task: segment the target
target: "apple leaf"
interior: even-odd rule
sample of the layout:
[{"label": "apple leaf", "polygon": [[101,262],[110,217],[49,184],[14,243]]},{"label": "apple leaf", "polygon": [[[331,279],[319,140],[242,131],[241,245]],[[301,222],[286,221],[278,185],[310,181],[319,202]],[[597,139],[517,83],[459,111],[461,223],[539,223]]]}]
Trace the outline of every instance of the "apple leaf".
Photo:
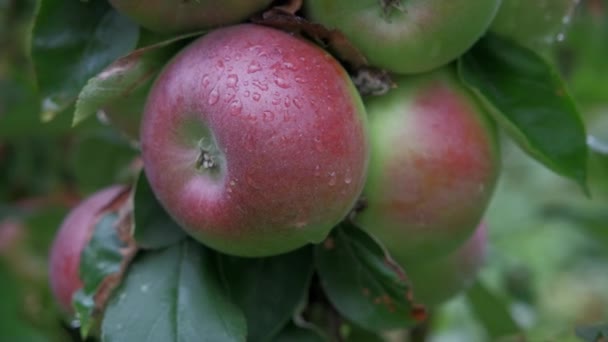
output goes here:
[{"label": "apple leaf", "polygon": [[89,78],[96,74],[119,57],[126,54],[136,46],[139,33],[137,25],[111,8],[107,1],[78,1],[46,0],[40,2],[33,31],[32,44],[32,55],[42,101],[43,119],[50,120],[58,113],[65,109],[76,100],[79,91]]},{"label": "apple leaf", "polygon": [[223,289],[212,252],[203,246],[191,240],[187,239],[166,249],[143,252],[135,259],[123,284],[110,301],[103,320],[101,337],[103,341],[181,341],[245,341],[246,331],[245,319],[239,308],[229,300],[228,294]]},{"label": "apple leaf", "polygon": [[169,216],[161,205],[157,200],[149,184],[144,172],[141,172],[136,185],[134,197],[134,205],[135,231],[134,236],[138,246],[145,249],[155,249],[164,248],[176,243],[185,238],[186,234],[176,222]]},{"label": "apple leaf", "polygon": [[404,274],[399,267],[388,256],[386,252],[373,238],[363,231],[352,225],[345,223],[335,229],[326,241],[315,248],[315,260],[322,286],[330,301],[342,315],[367,330],[376,331],[397,328],[406,328],[417,322],[414,314],[415,308],[411,301],[412,296],[411,291]]},{"label": "apple leaf", "polygon": [[490,291],[478,280],[473,285],[467,292],[467,297],[472,307],[474,313],[478,320],[491,338],[491,340],[497,340],[502,337],[517,335],[521,330],[513,319],[507,307],[507,303],[501,298]]},{"label": "apple leaf", "polygon": [[302,327],[297,325],[291,321],[280,331],[278,335],[274,337],[271,341],[274,342],[325,342],[329,340],[314,329],[306,327]]},{"label": "apple leaf", "polygon": [[268,341],[279,332],[284,325],[290,320],[298,306],[306,296],[314,268],[312,247],[305,247],[289,253],[265,258],[244,258],[225,255],[218,255],[219,268],[231,297],[243,310],[247,320],[248,332],[248,341]]},{"label": "apple leaf", "polygon": [[588,193],[586,181],[587,177],[587,149],[585,128],[580,115],[558,72],[546,61],[534,52],[509,40],[489,33],[459,60],[459,71],[462,80],[483,100],[495,109],[491,111],[495,118],[520,145],[526,152],[553,171],[578,182],[586,193]]},{"label": "apple leaf", "polygon": [[604,324],[600,325],[580,326],[575,328],[576,335],[584,341],[589,342],[595,342],[602,341],[608,338],[608,324]]},{"label": "apple leaf", "polygon": [[[99,110],[118,102],[118,106],[114,106],[114,111],[119,111],[121,116],[126,115],[134,115],[138,118],[141,114],[148,90],[154,79],[168,60],[189,40],[186,39],[202,34],[198,32],[166,40],[147,47],[140,48],[123,57],[119,58],[94,77],[89,80],[78,96],[73,124],[76,125]],[[128,102],[128,110],[121,110],[125,103]]]},{"label": "apple leaf", "polygon": [[84,286],[73,297],[73,303],[80,326],[81,335],[86,338],[92,329],[97,327],[101,312],[110,294],[118,284],[122,275],[136,252],[135,246],[129,235],[132,227],[132,222],[130,213],[131,207],[129,198],[130,190],[125,190],[113,200],[112,206],[117,206],[117,208],[108,208],[107,212],[103,213],[96,225],[90,240],[81,255],[79,272]]}]

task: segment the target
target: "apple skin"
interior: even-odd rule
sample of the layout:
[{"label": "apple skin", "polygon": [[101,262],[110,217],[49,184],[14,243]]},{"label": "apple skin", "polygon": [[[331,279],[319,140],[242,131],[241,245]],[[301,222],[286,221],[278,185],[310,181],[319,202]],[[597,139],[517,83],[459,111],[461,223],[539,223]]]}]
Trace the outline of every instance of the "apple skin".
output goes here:
[{"label": "apple skin", "polygon": [[516,41],[531,48],[540,48],[547,47],[556,41],[559,33],[564,29],[565,25],[569,20],[579,0],[538,0],[534,1],[522,0],[502,0],[502,4],[491,26],[491,31]]},{"label": "apple skin", "polygon": [[153,31],[161,33],[181,33],[238,23],[267,7],[272,0],[222,0],[221,2],[209,0],[109,0],[113,7],[142,26]]},{"label": "apple skin", "polygon": [[396,260],[404,270],[413,287],[414,300],[430,309],[436,308],[472,285],[479,271],[485,263],[487,251],[487,228],[485,224],[481,223],[470,238],[461,246],[447,255],[440,256],[439,258],[427,260],[418,260],[414,262],[403,262]]},{"label": "apple skin", "polygon": [[397,87],[384,95],[365,99],[369,120],[371,147],[371,156],[367,182],[363,193],[368,206],[355,216],[354,220],[361,227],[384,242],[389,250],[394,252],[399,260],[415,260],[449,253],[470,236],[479,222],[492,195],[499,172],[499,153],[495,127],[481,104],[458,80],[455,69],[452,65],[427,74],[396,79]]},{"label": "apple skin", "polygon": [[386,11],[382,8],[383,1],[373,0],[310,0],[305,2],[305,8],[310,19],[330,28],[342,31],[353,44],[359,49],[372,65],[397,73],[408,74],[429,71],[448,63],[466,51],[485,33],[496,13],[500,4],[500,0],[409,0],[400,2],[400,8],[388,7]]},{"label": "apple skin", "polygon": [[81,253],[89,242],[98,219],[103,210],[127,188],[123,186],[115,185],[96,192],[87,198],[70,211],[62,223],[51,247],[49,265],[50,283],[53,294],[61,308],[66,314],[73,314],[72,297],[83,285],[79,273]]},{"label": "apple skin", "polygon": [[[152,189],[160,202],[171,216],[192,236],[208,246],[228,254],[255,257],[280,254],[310,243],[321,242],[333,227],[349,213],[364,186],[369,155],[369,146],[365,108],[348,75],[336,60],[316,45],[279,30],[251,24],[244,24],[216,30],[194,42],[169,63],[157,80],[148,98],[142,122],[141,134],[144,168]],[[205,167],[205,156],[213,159],[213,167]]]}]

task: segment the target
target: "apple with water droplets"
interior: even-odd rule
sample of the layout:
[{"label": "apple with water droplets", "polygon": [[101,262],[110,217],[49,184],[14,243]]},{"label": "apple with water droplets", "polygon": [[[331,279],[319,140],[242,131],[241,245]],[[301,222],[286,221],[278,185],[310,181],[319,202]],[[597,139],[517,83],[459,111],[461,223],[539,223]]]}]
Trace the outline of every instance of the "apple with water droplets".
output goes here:
[{"label": "apple with water droplets", "polygon": [[145,1],[139,0],[109,0],[112,5],[120,12],[129,17],[142,26],[156,32],[167,33],[181,33],[238,23],[261,11],[270,4],[272,0],[224,0],[220,1],[206,0],[149,0]]},{"label": "apple with water droplets", "polygon": [[396,79],[397,87],[384,95],[368,98],[365,102],[369,118],[371,146],[370,164],[366,186],[363,193],[368,206],[354,217],[357,224],[382,241],[397,259],[406,262],[448,254],[469,237],[479,223],[491,197],[499,171],[499,153],[495,127],[485,107],[459,80],[454,65],[430,73]]},{"label": "apple with water droplets", "polygon": [[194,238],[212,248],[232,255],[256,257],[280,254],[305,245],[322,241],[333,227],[347,215],[360,195],[365,182],[369,153],[366,113],[361,99],[346,72],[334,58],[317,46],[292,34],[260,25],[244,24],[215,30],[192,43],[168,64],[157,79],[149,95],[142,120],[141,138],[144,169],[154,193],[169,214]]},{"label": "apple with water droplets", "polygon": [[[61,308],[67,314],[73,314],[72,297],[83,285],[80,275],[80,265],[81,255],[90,240],[96,225],[101,216],[112,204],[119,205],[128,200],[127,196],[120,196],[126,193],[127,187],[116,185],[98,191],[87,198],[70,211],[63,221],[51,247],[49,269],[50,283],[53,294]],[[119,197],[123,200],[115,202]]]},{"label": "apple with water droplets", "polygon": [[393,72],[406,74],[426,72],[446,64],[455,59],[471,47],[487,30],[499,7],[501,0],[344,0],[309,0],[304,2],[306,13],[311,20],[320,23],[329,28],[341,30],[368,60],[370,64]]}]

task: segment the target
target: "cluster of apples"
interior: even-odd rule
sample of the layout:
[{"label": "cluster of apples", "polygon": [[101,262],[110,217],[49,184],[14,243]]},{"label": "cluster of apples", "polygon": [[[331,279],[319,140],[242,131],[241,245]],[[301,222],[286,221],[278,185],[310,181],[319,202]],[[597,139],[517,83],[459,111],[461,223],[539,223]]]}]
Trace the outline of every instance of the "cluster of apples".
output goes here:
[{"label": "cluster of apples", "polygon": [[[149,93],[141,125],[141,142],[145,173],[159,202],[179,225],[196,240],[221,252],[244,257],[261,257],[281,254],[311,243],[320,243],[338,223],[347,218],[378,239],[405,270],[423,301],[433,306],[462,289],[479,268],[486,248],[486,229],[480,221],[490,199],[499,171],[499,153],[495,128],[482,102],[461,83],[452,63],[490,29],[501,5],[501,0],[360,0],[304,0],[303,15],[310,21],[341,31],[373,66],[391,72],[396,86],[381,96],[361,97],[344,66],[324,49],[299,35],[260,25],[241,23],[247,18],[267,8],[271,0],[189,1],[157,0],[151,1],[109,0],[119,10],[148,29],[173,34],[208,28],[212,30],[186,47],[167,64]],[[75,231],[93,227],[98,207],[118,190],[114,188],[96,193],[70,214],[63,224],[53,247],[51,262],[52,286],[68,311],[78,275],[78,259],[87,239],[68,240],[70,236],[91,236]],[[508,34],[509,22],[501,19],[495,30]],[[516,18],[517,13],[498,14],[500,18]],[[520,8],[503,4],[505,11]],[[504,0],[513,4],[526,2]]]}]

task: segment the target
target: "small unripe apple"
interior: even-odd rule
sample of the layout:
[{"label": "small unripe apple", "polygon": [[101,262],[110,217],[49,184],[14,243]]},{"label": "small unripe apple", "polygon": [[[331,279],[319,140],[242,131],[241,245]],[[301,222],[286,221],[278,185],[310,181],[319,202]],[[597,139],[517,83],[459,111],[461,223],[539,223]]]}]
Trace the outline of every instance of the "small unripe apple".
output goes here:
[{"label": "small unripe apple", "polygon": [[306,11],[311,20],[318,22],[329,28],[334,28],[343,32],[368,60],[371,65],[399,73],[418,73],[432,70],[445,64],[458,57],[471,47],[486,31],[493,19],[500,4],[499,0],[360,0],[310,0],[305,2]]},{"label": "small unripe apple", "polygon": [[503,0],[500,8],[491,26],[491,30],[501,35],[512,39],[526,46],[533,48],[545,47],[560,39],[559,35],[571,18],[574,9],[580,0],[537,0],[533,1],[525,0]]},{"label": "small unripe apple", "polygon": [[225,253],[242,256],[263,256],[283,253],[307,244],[322,241],[334,225],[345,217],[359,196],[364,184],[369,153],[366,115],[362,102],[347,73],[335,59],[314,44],[282,31],[257,25],[246,24],[216,30],[194,42],[171,61],[161,73],[149,95],[142,122],[141,137],[144,167],[152,189],[169,214],[192,236],[207,245]]},{"label": "small unripe apple", "polygon": [[112,5],[120,12],[126,15],[142,26],[156,32],[167,33],[181,33],[238,23],[262,10],[270,4],[272,0],[224,0],[220,1],[206,0],[109,0]]},{"label": "small unripe apple", "polygon": [[51,289],[58,303],[63,311],[68,314],[73,314],[72,297],[83,285],[79,274],[81,254],[92,236],[96,223],[104,211],[119,195],[125,191],[125,187],[116,185],[97,192],[87,198],[70,211],[62,223],[51,247],[49,270]]},{"label": "small unripe apple", "polygon": [[414,262],[402,262],[396,260],[403,268],[413,287],[413,292],[415,301],[432,309],[444,303],[469,287],[474,281],[486,258],[487,246],[487,230],[486,225],[481,223],[473,235],[465,243],[447,255],[443,255],[434,259],[421,259]]},{"label": "small unripe apple", "polygon": [[372,149],[368,177],[364,191],[367,207],[355,216],[356,223],[385,243],[390,250],[401,260],[413,260],[447,254],[469,237],[480,220],[491,197],[499,170],[499,155],[495,127],[489,119],[484,107],[473,94],[459,82],[455,69],[451,66],[427,74],[396,79],[397,87],[385,95],[367,99],[366,104],[369,115],[370,135]]}]

